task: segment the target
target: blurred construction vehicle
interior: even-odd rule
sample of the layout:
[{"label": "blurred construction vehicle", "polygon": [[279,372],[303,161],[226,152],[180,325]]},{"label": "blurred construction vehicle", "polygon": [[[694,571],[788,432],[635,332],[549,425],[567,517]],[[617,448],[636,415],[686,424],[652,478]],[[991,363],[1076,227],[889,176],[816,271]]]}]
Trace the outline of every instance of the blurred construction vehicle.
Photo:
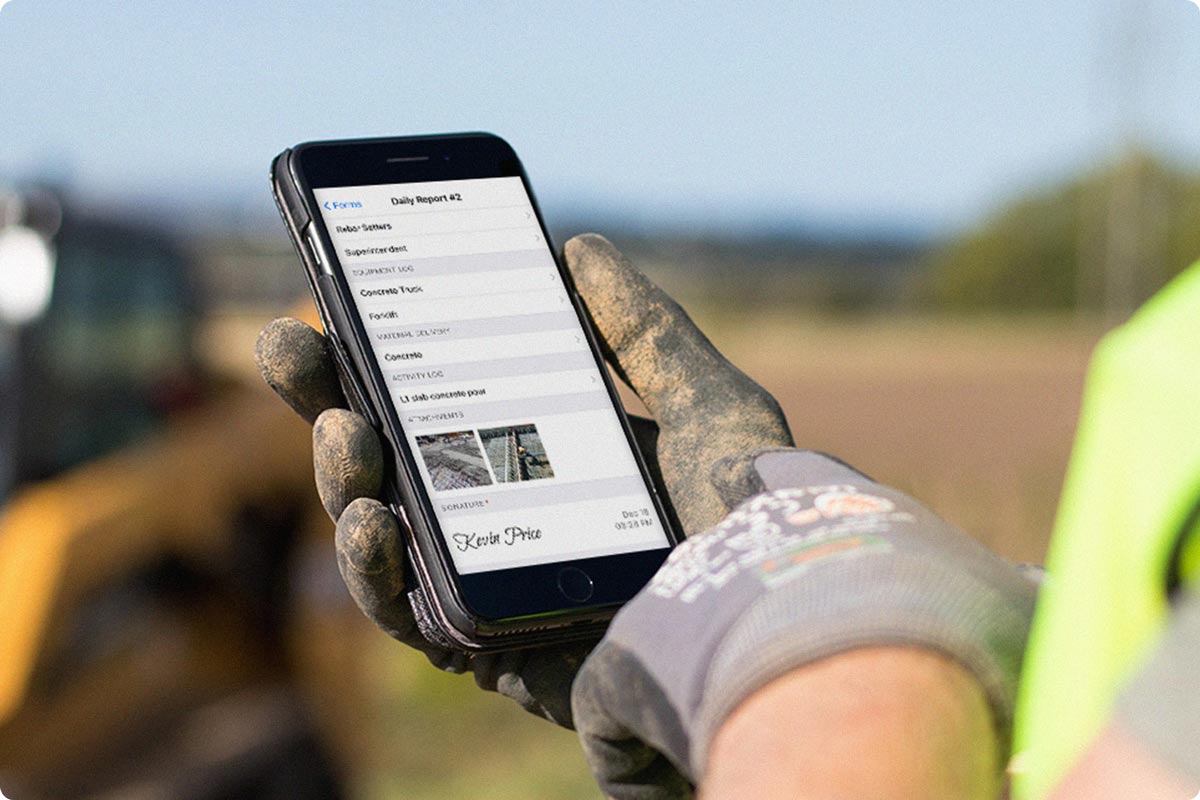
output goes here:
[{"label": "blurred construction vehicle", "polygon": [[76,210],[48,192],[0,192],[0,620],[0,789],[13,798],[330,798],[343,796],[354,757],[364,749],[356,675],[363,659],[353,637],[370,631],[341,588],[332,551],[331,528],[312,492],[308,429],[257,386],[212,379],[194,353],[201,316],[188,255],[164,233]]}]

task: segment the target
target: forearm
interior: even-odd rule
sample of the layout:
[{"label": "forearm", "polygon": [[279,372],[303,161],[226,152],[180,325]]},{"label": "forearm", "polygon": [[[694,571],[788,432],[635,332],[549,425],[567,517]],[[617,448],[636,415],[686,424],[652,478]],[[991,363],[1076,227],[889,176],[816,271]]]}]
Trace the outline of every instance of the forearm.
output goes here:
[{"label": "forearm", "polygon": [[956,663],[933,652],[914,648],[880,647],[854,650],[799,668],[754,693],[725,721],[714,739],[700,790],[704,800],[744,797],[771,798],[870,798],[879,800],[919,797],[969,800],[997,797],[1002,782],[996,733],[987,700],[975,679]]}]

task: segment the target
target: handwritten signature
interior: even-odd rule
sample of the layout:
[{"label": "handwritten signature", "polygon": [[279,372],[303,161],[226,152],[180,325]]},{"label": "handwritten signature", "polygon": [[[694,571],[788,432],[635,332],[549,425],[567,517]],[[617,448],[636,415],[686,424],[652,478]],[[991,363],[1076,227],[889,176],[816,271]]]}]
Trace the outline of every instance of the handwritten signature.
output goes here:
[{"label": "handwritten signature", "polygon": [[509,526],[500,533],[489,531],[485,533],[474,532],[468,533],[454,533],[452,538],[458,550],[462,552],[481,549],[497,545],[512,546],[519,542],[526,542],[542,539],[543,533],[541,529],[516,526]]}]

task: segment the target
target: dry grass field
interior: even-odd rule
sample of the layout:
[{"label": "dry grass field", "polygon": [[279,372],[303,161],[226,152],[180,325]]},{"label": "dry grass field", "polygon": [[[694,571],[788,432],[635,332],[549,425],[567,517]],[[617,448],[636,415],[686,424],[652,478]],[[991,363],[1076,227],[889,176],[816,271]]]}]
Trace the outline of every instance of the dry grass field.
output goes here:
[{"label": "dry grass field", "polygon": [[776,396],[788,416],[797,445],[833,453],[879,480],[907,491],[965,530],[1010,558],[1035,562],[1043,556],[1073,437],[1088,358],[1101,333],[1099,326],[1058,319],[791,319],[778,315],[750,324],[728,319],[710,324],[698,313],[698,320],[727,356]]}]

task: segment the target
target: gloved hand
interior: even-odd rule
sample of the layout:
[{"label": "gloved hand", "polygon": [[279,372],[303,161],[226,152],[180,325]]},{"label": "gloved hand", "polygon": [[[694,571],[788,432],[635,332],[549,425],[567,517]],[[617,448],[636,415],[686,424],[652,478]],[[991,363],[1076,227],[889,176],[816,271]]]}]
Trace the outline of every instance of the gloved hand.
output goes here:
[{"label": "gloved hand", "polygon": [[[563,256],[599,333],[607,360],[643,401],[655,420],[632,420],[640,448],[669,508],[687,534],[715,525],[727,510],[709,477],[713,464],[724,456],[757,448],[791,445],[791,437],[777,401],[722,357],[673,300],[641,274],[605,239],[592,233],[568,241]],[[527,710],[571,728],[570,689],[578,667],[594,642],[495,654],[467,655],[432,644],[419,634],[405,590],[402,538],[396,519],[379,500],[385,458],[378,437],[362,417],[347,409],[325,338],[298,320],[278,319],[261,331],[255,357],[266,382],[299,414],[314,424],[313,440],[317,489],[326,510],[336,522],[337,563],[350,593],[364,613],[391,636],[424,652],[436,666],[452,672],[472,671],[481,687],[512,697]]]},{"label": "gloved hand", "polygon": [[818,453],[787,449],[767,449],[721,460],[712,474],[719,492],[733,510],[719,525],[680,544],[644,590],[620,611],[578,675],[573,690],[574,719],[590,764],[606,794],[617,800],[660,800],[689,797],[704,773],[709,744],[725,719],[756,690],[808,663],[858,647],[899,645],[931,649],[954,659],[977,678],[990,703],[1001,747],[1008,740],[1017,678],[1036,596],[1036,582],[901,493],[876,483],[839,461]]}]

